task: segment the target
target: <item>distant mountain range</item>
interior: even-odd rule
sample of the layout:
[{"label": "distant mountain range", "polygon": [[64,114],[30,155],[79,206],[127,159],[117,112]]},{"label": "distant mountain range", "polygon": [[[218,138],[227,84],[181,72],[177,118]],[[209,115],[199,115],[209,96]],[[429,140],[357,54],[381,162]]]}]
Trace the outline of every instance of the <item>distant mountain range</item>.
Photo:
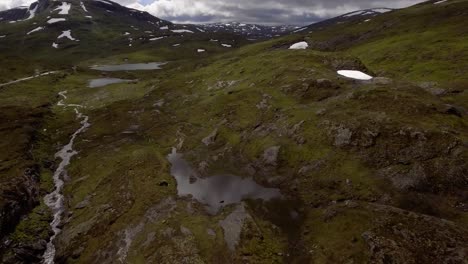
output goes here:
[{"label": "distant mountain range", "polygon": [[[81,12],[82,17],[93,19],[89,12],[94,13],[94,19],[98,19],[102,15],[119,17],[128,26],[142,26],[141,23],[149,22],[149,24],[144,25],[144,29],[153,30],[155,25],[164,28],[167,26],[172,30],[179,30],[178,33],[190,33],[189,31],[179,31],[185,28],[193,32],[208,33],[223,33],[233,34],[246,37],[252,40],[263,39],[281,36],[291,32],[298,32],[309,28],[323,26],[334,23],[373,17],[393,10],[388,8],[369,9],[353,12],[331,19],[320,22],[308,27],[302,27],[291,25],[282,25],[274,26],[255,24],[249,24],[237,22],[204,24],[196,25],[179,25],[157,18],[146,12],[141,11],[128,8],[111,1],[103,0],[70,0],[66,2],[73,6],[73,13]],[[60,15],[64,15],[54,11],[60,10],[61,2],[46,0],[40,0],[33,3],[28,7],[23,6],[0,12],[0,22],[9,23],[14,23],[23,22],[38,17],[51,17],[55,14]],[[121,27],[126,27],[122,23]]]},{"label": "distant mountain range", "polygon": [[237,34],[256,39],[261,38],[270,38],[280,36],[299,28],[298,26],[286,25],[275,26],[271,26],[255,24],[248,24],[236,22],[232,22],[228,23],[220,23],[206,24],[201,26],[208,31],[215,32],[220,32]]}]

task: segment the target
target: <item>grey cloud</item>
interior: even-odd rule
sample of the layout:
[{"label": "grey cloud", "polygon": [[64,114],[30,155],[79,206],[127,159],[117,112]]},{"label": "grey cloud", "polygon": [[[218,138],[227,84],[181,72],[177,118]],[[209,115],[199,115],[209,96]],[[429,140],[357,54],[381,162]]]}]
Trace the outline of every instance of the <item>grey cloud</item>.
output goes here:
[{"label": "grey cloud", "polygon": [[[423,1],[420,0],[200,0],[196,1],[192,0],[113,0],[119,4],[146,11],[158,17],[178,23],[196,23],[227,22],[234,21],[248,23],[305,25],[359,9],[382,7],[401,8]],[[0,0],[0,10],[28,3],[35,0]],[[152,3],[143,5],[141,3]]]},{"label": "grey cloud", "polygon": [[[356,10],[361,9],[380,7],[387,7],[396,8],[405,7],[423,1],[419,0],[356,0],[352,1],[342,0],[254,0],[216,0],[218,1],[208,0],[191,1],[185,0],[157,0],[151,4],[144,6],[135,3],[133,7],[146,10],[156,16],[176,22],[208,23],[211,22],[224,22],[235,21],[247,23],[274,24],[290,24],[301,25],[308,24]],[[116,0],[128,2],[132,0]]]}]

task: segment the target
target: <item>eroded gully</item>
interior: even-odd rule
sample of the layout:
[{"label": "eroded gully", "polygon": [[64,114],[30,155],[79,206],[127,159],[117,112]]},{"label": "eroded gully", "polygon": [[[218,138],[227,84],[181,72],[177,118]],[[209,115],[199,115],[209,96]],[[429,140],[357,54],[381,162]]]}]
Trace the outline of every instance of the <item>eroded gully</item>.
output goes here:
[{"label": "eroded gully", "polygon": [[64,197],[62,193],[65,178],[67,173],[66,169],[70,162],[73,156],[79,153],[73,149],[74,142],[79,134],[86,130],[90,126],[89,117],[78,110],[83,108],[83,106],[74,104],[65,104],[67,90],[59,93],[62,98],[57,105],[66,108],[73,107],[76,114],[76,118],[79,120],[81,125],[79,129],[75,131],[71,137],[69,142],[64,146],[55,154],[55,158],[59,158],[61,159],[60,163],[54,173],[53,178],[55,188],[53,192],[45,196],[44,200],[47,206],[52,210],[54,217],[50,225],[53,231],[53,235],[47,245],[47,248],[43,256],[43,264],[53,264],[56,252],[54,243],[55,239],[61,230],[60,225],[62,221],[62,217],[64,210]]}]

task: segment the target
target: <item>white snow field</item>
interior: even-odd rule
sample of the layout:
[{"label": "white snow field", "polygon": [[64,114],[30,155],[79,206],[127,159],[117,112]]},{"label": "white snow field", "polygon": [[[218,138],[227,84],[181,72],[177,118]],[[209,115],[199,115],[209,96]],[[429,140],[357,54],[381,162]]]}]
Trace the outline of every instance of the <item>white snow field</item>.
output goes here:
[{"label": "white snow field", "polygon": [[67,31],[63,31],[62,34],[57,37],[57,39],[59,39],[64,38],[64,37],[69,39],[73,41],[78,41],[78,40],[72,37],[71,34],[71,30],[65,30]]},{"label": "white snow field", "polygon": [[177,33],[195,33],[193,31],[184,29],[180,29],[178,30],[171,30],[172,32]]},{"label": "white snow field", "polygon": [[29,35],[33,33],[44,29],[44,27],[38,27],[28,32],[27,35]]},{"label": "white snow field", "polygon": [[105,4],[112,5],[111,3],[106,1],[100,0],[94,0]]},{"label": "white snow field", "polygon": [[159,40],[165,38],[164,36],[162,37],[157,37],[148,39],[151,41],[154,41]]},{"label": "white snow field", "polygon": [[50,24],[56,23],[59,22],[66,21],[66,19],[64,18],[52,18],[48,20],[47,23]]},{"label": "white snow field", "polygon": [[62,2],[62,5],[58,7],[53,11],[55,11],[59,10],[59,15],[68,15],[71,8],[71,4],[66,2]]},{"label": "white snow field", "polygon": [[29,14],[29,17],[24,20],[28,20],[34,18],[35,16],[39,5],[37,4],[34,9],[30,10],[28,10]]},{"label": "white snow field", "polygon": [[340,70],[336,72],[338,73],[338,74],[346,77],[349,78],[360,80],[369,80],[373,79],[373,77],[360,71],[352,70]]},{"label": "white snow field", "polygon": [[308,44],[307,42],[303,41],[304,42],[299,42],[292,45],[291,45],[289,49],[294,50],[296,50],[307,49],[309,45]]}]

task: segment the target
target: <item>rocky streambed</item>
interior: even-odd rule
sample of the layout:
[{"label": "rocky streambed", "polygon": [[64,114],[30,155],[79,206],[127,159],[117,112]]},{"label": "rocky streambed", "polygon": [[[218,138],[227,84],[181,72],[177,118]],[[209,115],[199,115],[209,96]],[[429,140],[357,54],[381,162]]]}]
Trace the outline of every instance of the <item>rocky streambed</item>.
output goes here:
[{"label": "rocky streambed", "polygon": [[72,135],[69,142],[58,151],[55,155],[55,157],[61,159],[61,160],[53,176],[54,186],[55,184],[55,190],[44,198],[46,205],[52,210],[54,217],[50,225],[52,229],[53,234],[48,243],[46,251],[44,254],[44,264],[54,264],[55,253],[56,249],[54,243],[56,236],[61,232],[60,226],[62,222],[62,219],[65,208],[64,203],[64,197],[62,193],[62,190],[64,186],[64,180],[67,176],[67,172],[66,168],[70,164],[72,157],[79,153],[72,148],[77,137],[90,126],[89,117],[83,114],[79,109],[83,107],[79,105],[68,105],[63,101],[67,99],[66,95],[66,91],[58,93],[63,99],[57,104],[66,108],[73,107],[76,114],[76,118],[80,121],[80,127]]}]

